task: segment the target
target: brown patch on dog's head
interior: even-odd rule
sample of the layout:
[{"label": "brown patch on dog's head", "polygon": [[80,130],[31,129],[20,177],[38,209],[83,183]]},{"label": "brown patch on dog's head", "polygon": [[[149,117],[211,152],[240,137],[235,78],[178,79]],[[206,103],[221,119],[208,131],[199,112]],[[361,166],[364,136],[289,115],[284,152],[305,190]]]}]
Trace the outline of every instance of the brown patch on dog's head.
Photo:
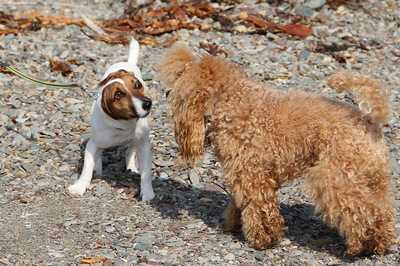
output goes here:
[{"label": "brown patch on dog's head", "polygon": [[[144,95],[144,86],[135,76],[135,75],[124,70],[119,70],[119,71],[112,73],[99,83],[99,87],[104,86],[102,93],[101,106],[104,112],[115,120],[126,120],[148,116],[151,106],[151,99],[150,99]],[[136,104],[134,103],[134,99],[137,99]]]}]

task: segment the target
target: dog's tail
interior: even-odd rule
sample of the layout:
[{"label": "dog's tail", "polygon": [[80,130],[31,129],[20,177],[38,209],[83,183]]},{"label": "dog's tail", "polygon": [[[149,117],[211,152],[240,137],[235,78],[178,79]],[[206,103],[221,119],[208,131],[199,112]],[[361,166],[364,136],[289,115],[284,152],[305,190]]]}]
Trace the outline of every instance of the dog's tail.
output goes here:
[{"label": "dog's tail", "polygon": [[159,67],[160,77],[161,81],[167,86],[171,86],[179,77],[183,73],[185,69],[188,64],[195,61],[196,57],[189,48],[185,44],[181,43],[176,43],[166,52],[164,56],[161,60]]},{"label": "dog's tail", "polygon": [[360,110],[370,117],[374,122],[381,125],[387,123],[390,117],[390,99],[389,92],[385,89],[383,84],[379,80],[371,78],[367,76],[343,71],[344,72],[339,72],[330,76],[327,82],[330,87],[334,88],[337,92],[348,91],[354,93],[358,102]]},{"label": "dog's tail", "polygon": [[129,47],[128,63],[131,64],[136,65],[138,61],[139,53],[139,44],[133,37],[130,42]]}]

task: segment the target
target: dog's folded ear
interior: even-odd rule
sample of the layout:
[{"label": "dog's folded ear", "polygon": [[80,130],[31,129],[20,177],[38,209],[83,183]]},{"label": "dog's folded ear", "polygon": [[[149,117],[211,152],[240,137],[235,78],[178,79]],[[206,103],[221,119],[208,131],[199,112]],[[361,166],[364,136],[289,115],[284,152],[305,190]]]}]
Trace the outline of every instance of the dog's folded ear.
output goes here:
[{"label": "dog's folded ear", "polygon": [[205,102],[206,96],[201,92],[190,95],[190,99],[186,99],[185,103],[182,101],[172,103],[172,111],[174,115],[175,131],[175,137],[179,148],[180,154],[185,161],[192,167],[201,160],[204,152],[205,135],[206,131],[204,113],[205,115]]},{"label": "dog's folded ear", "polygon": [[180,155],[190,166],[194,166],[202,158],[204,151],[205,129],[205,124],[204,119],[207,101],[209,98],[209,92],[200,77],[202,72],[202,68],[198,63],[198,59],[190,50],[187,46],[181,43],[177,43],[166,52],[159,66],[160,79],[164,85],[171,88],[170,94],[168,99],[175,125],[175,137],[179,147]]},{"label": "dog's folded ear", "polygon": [[190,63],[195,61],[196,57],[188,47],[188,46],[180,42],[173,45],[166,53],[162,59],[159,65],[160,78],[166,86],[172,86],[173,84],[179,77],[184,71],[186,66]]}]

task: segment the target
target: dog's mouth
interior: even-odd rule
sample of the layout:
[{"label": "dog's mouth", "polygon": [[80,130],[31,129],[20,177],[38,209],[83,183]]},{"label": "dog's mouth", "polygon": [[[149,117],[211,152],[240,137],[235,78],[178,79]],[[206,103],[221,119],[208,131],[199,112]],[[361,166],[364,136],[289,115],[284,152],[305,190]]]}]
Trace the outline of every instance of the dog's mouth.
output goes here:
[{"label": "dog's mouth", "polygon": [[137,117],[142,118],[143,118],[149,115],[152,106],[152,102],[150,98],[144,96],[142,97],[137,97],[133,96],[132,99],[133,107],[132,105],[132,110],[136,115]]}]

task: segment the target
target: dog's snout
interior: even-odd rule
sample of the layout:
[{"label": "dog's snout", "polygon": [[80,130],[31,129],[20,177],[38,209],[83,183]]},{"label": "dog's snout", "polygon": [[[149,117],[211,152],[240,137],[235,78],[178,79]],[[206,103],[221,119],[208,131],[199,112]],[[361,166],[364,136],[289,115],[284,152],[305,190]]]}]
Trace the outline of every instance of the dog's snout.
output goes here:
[{"label": "dog's snout", "polygon": [[143,98],[142,107],[145,111],[149,111],[150,110],[152,106],[152,102],[151,99],[147,98]]}]

